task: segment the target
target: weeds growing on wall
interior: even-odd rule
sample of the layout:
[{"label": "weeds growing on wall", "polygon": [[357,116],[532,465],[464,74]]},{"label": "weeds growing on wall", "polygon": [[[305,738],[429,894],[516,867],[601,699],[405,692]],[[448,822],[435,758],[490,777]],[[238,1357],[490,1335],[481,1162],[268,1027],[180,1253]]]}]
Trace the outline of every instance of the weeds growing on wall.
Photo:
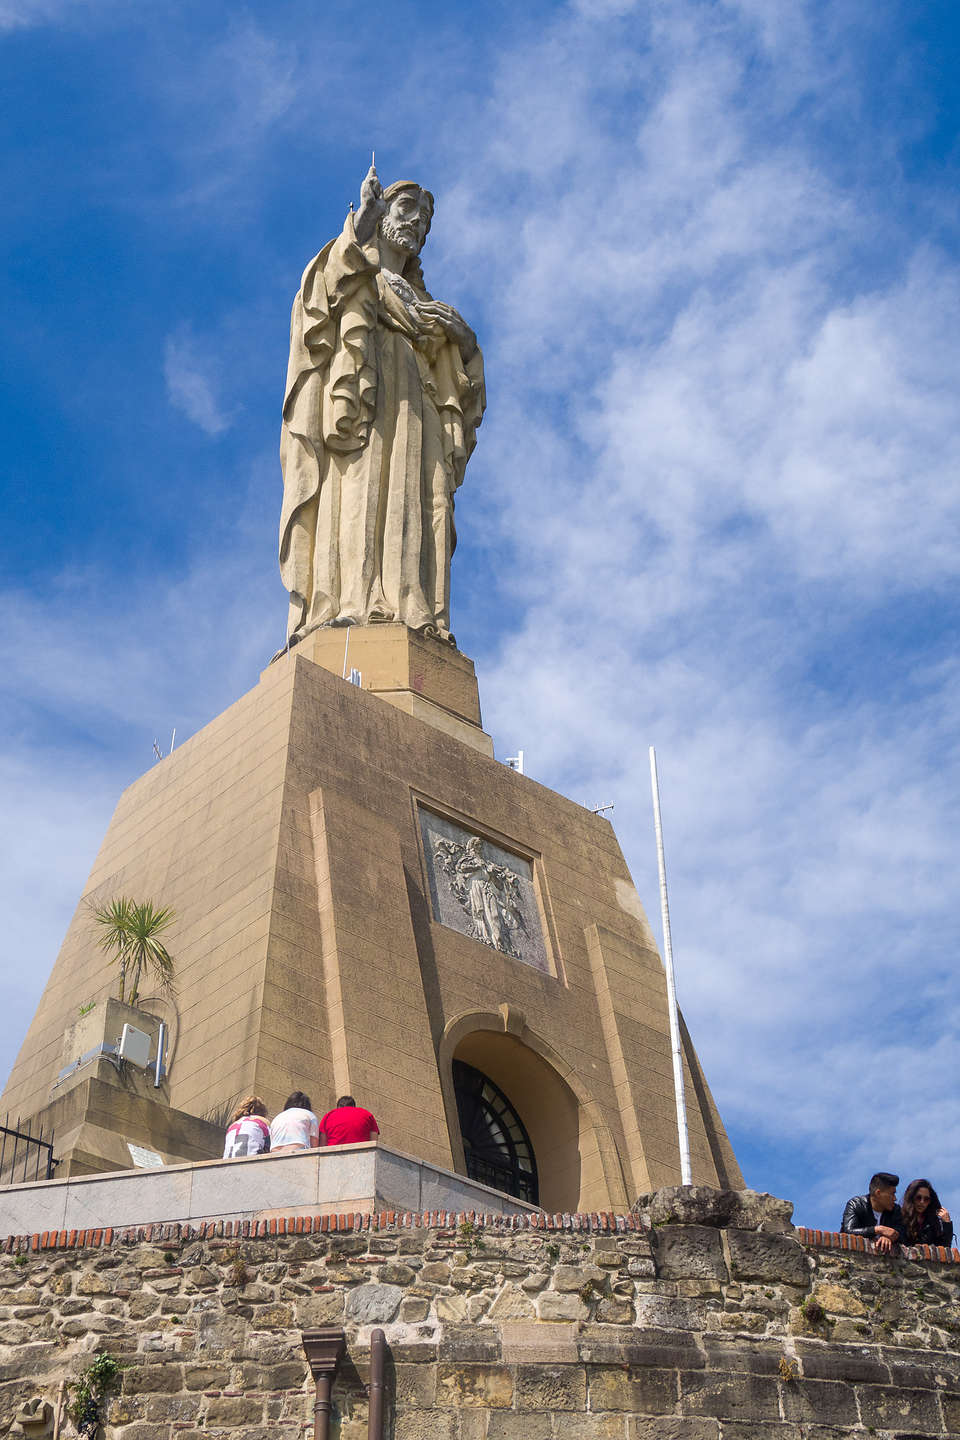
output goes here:
[{"label": "weeds growing on wall", "polygon": [[103,1422],[103,1406],[106,1399],[119,1385],[121,1374],[120,1363],[108,1353],[99,1355],[80,1375],[73,1388],[73,1398],[69,1408],[69,1413],[80,1435],[92,1440]]}]

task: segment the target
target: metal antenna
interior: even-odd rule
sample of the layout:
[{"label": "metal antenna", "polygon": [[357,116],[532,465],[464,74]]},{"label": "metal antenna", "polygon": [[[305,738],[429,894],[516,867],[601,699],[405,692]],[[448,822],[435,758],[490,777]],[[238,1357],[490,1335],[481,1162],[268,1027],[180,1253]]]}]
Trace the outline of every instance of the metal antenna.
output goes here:
[{"label": "metal antenna", "polygon": [[612,801],[611,803],[594,807],[592,809],[592,813],[599,815],[614,808],[614,804]]},{"label": "metal antenna", "polygon": [[164,758],[158,742],[157,738],[154,738],[152,748],[157,759],[161,759]]},{"label": "metal antenna", "polygon": [[686,1186],[692,1184],[688,1127],[685,1100],[683,1065],[676,994],[661,819],[659,789],[655,750],[652,745],[649,749],[651,781],[659,872],[662,922],[664,942],[664,966],[666,974],[670,1030],[681,1168],[681,1183]]}]

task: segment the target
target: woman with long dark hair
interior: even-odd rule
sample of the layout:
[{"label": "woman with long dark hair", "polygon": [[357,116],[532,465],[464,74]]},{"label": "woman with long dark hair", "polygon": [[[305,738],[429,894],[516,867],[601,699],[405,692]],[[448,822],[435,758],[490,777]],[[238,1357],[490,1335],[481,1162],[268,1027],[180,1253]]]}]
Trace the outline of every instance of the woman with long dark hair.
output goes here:
[{"label": "woman with long dark hair", "polygon": [[928,1179],[917,1178],[907,1186],[901,1208],[907,1232],[907,1243],[939,1245],[950,1247],[953,1237],[953,1225],[949,1213],[941,1204],[936,1191]]}]

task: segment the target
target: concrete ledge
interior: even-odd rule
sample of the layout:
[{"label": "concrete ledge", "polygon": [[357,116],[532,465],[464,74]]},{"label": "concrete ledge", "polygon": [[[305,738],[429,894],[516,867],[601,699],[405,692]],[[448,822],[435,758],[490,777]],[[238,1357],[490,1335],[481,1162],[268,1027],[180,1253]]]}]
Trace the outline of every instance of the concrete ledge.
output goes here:
[{"label": "concrete ledge", "polygon": [[280,1155],[200,1162],[147,1170],[133,1170],[0,1187],[0,1236],[208,1220],[261,1220],[282,1212],[286,1216],[393,1211],[472,1211],[509,1215],[537,1213],[536,1208],[493,1189],[373,1142]]}]

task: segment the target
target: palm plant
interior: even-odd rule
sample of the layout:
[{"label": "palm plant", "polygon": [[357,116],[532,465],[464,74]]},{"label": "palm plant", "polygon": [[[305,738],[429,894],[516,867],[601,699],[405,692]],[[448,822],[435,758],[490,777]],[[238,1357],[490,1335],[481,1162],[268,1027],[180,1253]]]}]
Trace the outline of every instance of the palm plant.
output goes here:
[{"label": "palm plant", "polygon": [[151,901],[136,902],[126,897],[116,897],[109,902],[92,907],[92,919],[102,932],[98,944],[118,966],[120,977],[120,1000],[124,1000],[128,976],[130,981],[130,1004],[136,1004],[144,972],[150,972],[162,990],[172,990],[174,963],[160,937],[175,918],[171,907],[158,907]]}]

